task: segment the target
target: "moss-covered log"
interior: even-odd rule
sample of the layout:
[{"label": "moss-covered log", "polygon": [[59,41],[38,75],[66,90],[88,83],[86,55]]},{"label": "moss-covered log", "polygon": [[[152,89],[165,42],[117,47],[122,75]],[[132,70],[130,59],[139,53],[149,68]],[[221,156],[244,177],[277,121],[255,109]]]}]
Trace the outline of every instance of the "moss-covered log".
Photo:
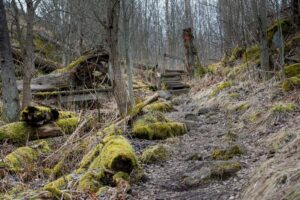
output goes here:
[{"label": "moss-covered log", "polygon": [[[86,52],[80,57],[75,60],[67,66],[63,68],[58,69],[49,74],[45,75],[32,79],[31,84],[31,89],[36,92],[45,91],[54,91],[67,90],[71,88],[94,88],[99,86],[98,83],[110,85],[110,81],[108,77],[108,65],[106,64],[108,61],[109,55],[107,51],[103,49],[99,49]],[[22,81],[18,81],[18,89],[21,90],[23,89],[22,85],[23,85]]]},{"label": "moss-covered log", "polygon": [[[96,146],[88,153],[83,157],[78,169],[75,170],[70,174],[45,185],[44,189],[54,193],[53,195],[62,194],[62,190],[66,189],[68,185],[79,191],[89,192],[97,192],[101,188],[106,185],[113,186],[121,179],[127,180],[131,172],[138,168],[138,164],[136,156],[133,148],[129,142],[126,138],[120,135],[116,135],[110,134],[103,139],[103,141]],[[110,132],[113,130],[110,126],[109,131]],[[74,177],[77,177],[75,181]]]},{"label": "moss-covered log", "polygon": [[159,101],[148,105],[143,108],[143,111],[147,112],[152,111],[168,112],[169,112],[173,110],[174,109],[172,105],[170,103],[161,101]]},{"label": "moss-covered log", "polygon": [[42,126],[38,127],[34,127],[30,125],[29,125],[25,122],[17,122],[8,124],[0,127],[0,140],[1,142],[6,141],[10,143],[15,143],[20,145],[24,145],[28,140],[33,140],[46,138],[53,137],[61,136],[64,134],[70,134],[75,130],[78,125],[79,121],[79,119],[75,117],[76,118],[70,118],[60,119],[54,123],[46,124]]}]

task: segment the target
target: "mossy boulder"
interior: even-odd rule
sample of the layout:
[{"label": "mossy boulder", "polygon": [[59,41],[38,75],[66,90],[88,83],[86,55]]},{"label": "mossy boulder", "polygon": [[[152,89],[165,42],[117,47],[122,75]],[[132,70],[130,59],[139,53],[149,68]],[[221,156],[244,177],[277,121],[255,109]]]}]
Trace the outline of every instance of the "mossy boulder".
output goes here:
[{"label": "mossy boulder", "polygon": [[160,144],[150,147],[143,151],[141,158],[142,163],[151,164],[163,162],[167,160],[169,155],[166,145]]},{"label": "mossy boulder", "polygon": [[233,85],[229,82],[223,82],[221,83],[214,88],[216,89],[213,89],[212,93],[211,91],[211,96],[216,96],[218,93],[227,88],[229,88]]},{"label": "mossy boulder", "polygon": [[169,112],[173,110],[174,109],[172,105],[168,102],[159,101],[148,105],[143,108],[143,111],[147,112],[152,111],[168,112]]},{"label": "mossy boulder", "polygon": [[288,92],[293,90],[296,89],[300,88],[300,75],[299,75],[297,76],[296,76],[289,78],[284,81],[283,81],[282,85],[282,89],[284,92]]},{"label": "mossy boulder", "polygon": [[289,78],[299,75],[300,75],[300,63],[296,63],[296,64],[289,65],[284,67],[284,73],[288,79]]},{"label": "mossy boulder", "polygon": [[220,149],[214,149],[212,152],[211,157],[216,160],[228,160],[234,157],[235,156],[239,156],[244,153],[243,152],[240,146],[238,145],[234,145],[230,146],[224,150]]},{"label": "mossy boulder", "polygon": [[31,146],[23,147],[18,148],[4,158],[4,162],[6,165],[6,169],[13,172],[20,172],[24,170],[31,169],[33,169],[34,162],[38,159],[41,154],[45,153],[49,153],[50,149],[48,143],[44,141],[42,141],[39,143]]},{"label": "mossy boulder", "polygon": [[159,112],[150,112],[146,114],[137,119],[133,124],[133,129],[132,133],[135,137],[143,139],[166,139],[170,137],[174,137],[176,136],[183,135],[187,130],[186,126],[182,123],[174,122],[165,117],[163,113]]}]

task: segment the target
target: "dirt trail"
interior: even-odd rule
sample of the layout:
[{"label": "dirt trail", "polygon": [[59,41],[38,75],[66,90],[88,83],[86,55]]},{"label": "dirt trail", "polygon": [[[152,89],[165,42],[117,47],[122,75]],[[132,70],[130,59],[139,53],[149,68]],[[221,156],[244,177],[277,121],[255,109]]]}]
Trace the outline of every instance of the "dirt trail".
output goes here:
[{"label": "dirt trail", "polygon": [[[237,138],[235,142],[243,147],[245,151],[243,155],[230,159],[230,161],[237,161],[241,163],[242,169],[235,175],[227,179],[203,181],[207,175],[207,167],[216,162],[211,157],[211,151],[215,148],[224,148],[227,144],[223,137],[230,131],[226,122],[228,120],[225,112],[216,106],[202,107],[198,106],[197,102],[186,96],[181,98],[181,104],[176,107],[177,111],[167,114],[170,118],[187,124],[189,129],[188,133],[180,137],[167,140],[163,142],[171,147],[171,155],[168,161],[160,164],[144,166],[146,178],[146,180],[132,187],[133,194],[132,195],[133,199],[148,199],[152,200],[157,199],[190,199],[188,200],[210,199],[214,200],[219,199],[240,199],[242,190],[249,179],[249,177],[254,168],[261,160],[265,160],[266,156],[254,147],[254,138],[249,137]],[[138,147],[142,147],[139,141]],[[251,148],[251,152],[246,150]]]}]

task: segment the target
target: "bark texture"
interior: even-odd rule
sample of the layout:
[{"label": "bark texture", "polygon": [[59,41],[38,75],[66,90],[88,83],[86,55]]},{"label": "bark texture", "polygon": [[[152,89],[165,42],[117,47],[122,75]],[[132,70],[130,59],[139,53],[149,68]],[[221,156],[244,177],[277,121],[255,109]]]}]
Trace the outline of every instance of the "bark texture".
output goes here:
[{"label": "bark texture", "polygon": [[7,24],[6,15],[3,0],[0,0],[0,51],[1,71],[1,75],[3,87],[2,89],[3,107],[3,112],[4,120],[10,122],[18,120],[19,110],[19,100],[16,81],[15,71],[15,67],[13,61],[10,43]]}]

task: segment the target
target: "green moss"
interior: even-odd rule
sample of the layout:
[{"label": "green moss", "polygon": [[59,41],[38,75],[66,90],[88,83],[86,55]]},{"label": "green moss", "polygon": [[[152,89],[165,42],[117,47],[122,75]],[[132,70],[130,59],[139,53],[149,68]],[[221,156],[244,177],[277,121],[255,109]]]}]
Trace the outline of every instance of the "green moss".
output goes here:
[{"label": "green moss", "polygon": [[99,188],[100,188],[105,185],[102,182],[105,176],[104,171],[103,169],[94,169],[96,170],[86,172],[80,179],[78,183],[77,190],[87,192],[87,191],[92,192],[97,192]]},{"label": "green moss", "polygon": [[224,82],[220,83],[211,93],[211,96],[215,96],[221,91],[227,88],[229,88],[233,85],[229,82]]},{"label": "green moss", "polygon": [[72,174],[70,174],[59,178],[58,179],[47,184],[43,187],[43,189],[51,192],[50,190],[54,189],[58,190],[66,188],[70,180],[71,182],[72,178]]},{"label": "green moss", "polygon": [[[122,136],[110,136],[105,138],[104,137],[103,143],[104,141],[104,145],[101,151],[100,158],[100,166],[106,169],[109,169],[116,172],[121,171],[130,173],[132,170],[138,166],[137,159],[133,148],[127,139]],[[99,164],[95,160],[90,164],[90,169],[98,168]]]},{"label": "green moss", "polygon": [[7,155],[4,159],[4,162],[7,164],[10,171],[18,172],[24,170],[24,168],[26,168],[36,160],[37,160],[38,156],[38,153],[33,149],[29,147],[20,147],[11,153]]},{"label": "green moss", "polygon": [[143,163],[152,164],[162,162],[167,160],[168,156],[168,151],[165,145],[159,144],[154,146],[153,146],[143,151],[141,158],[141,160]]},{"label": "green moss", "polygon": [[219,149],[215,149],[213,150],[211,155],[213,159],[218,160],[228,160],[234,157],[234,156],[238,156],[242,154],[243,153],[240,147],[241,146],[235,145],[233,145],[224,150]]},{"label": "green moss", "polygon": [[106,136],[121,135],[122,135],[122,129],[118,128],[113,124],[105,128],[97,133],[97,136],[105,137]]},{"label": "green moss", "polygon": [[133,124],[134,127],[138,126],[142,126],[147,125],[152,123],[161,122],[170,122],[170,120],[166,118],[162,112],[155,111],[153,112],[149,112],[146,114],[138,118]]},{"label": "green moss", "polygon": [[284,92],[288,92],[298,88],[300,88],[300,75],[296,76],[289,78],[284,81],[283,81],[282,85],[282,89]]},{"label": "green moss", "polygon": [[260,112],[256,112],[256,113],[251,114],[249,117],[250,122],[255,123],[256,123],[258,119],[261,115],[261,113]]},{"label": "green moss", "polygon": [[242,103],[240,104],[235,108],[237,112],[238,111],[244,111],[250,108],[250,107],[251,106],[246,103]]},{"label": "green moss", "polygon": [[233,92],[231,93],[229,93],[229,97],[233,99],[236,99],[240,97],[240,94]]},{"label": "green moss", "polygon": [[103,148],[103,144],[99,143],[101,144],[99,144],[88,152],[82,159],[79,166],[81,166],[78,168],[83,169],[87,169],[93,161],[94,159],[98,157],[100,153],[102,148]]},{"label": "green moss", "polygon": [[218,63],[212,63],[214,64],[210,64],[207,68],[207,71],[213,74],[217,74],[218,70]]},{"label": "green moss", "polygon": [[272,110],[273,113],[286,113],[295,111],[296,107],[296,105],[292,103],[287,103],[289,104],[280,104],[273,106],[271,110]]},{"label": "green moss", "polygon": [[0,141],[7,141],[11,143],[24,144],[25,144],[27,140],[32,133],[34,133],[34,128],[28,125],[24,122],[14,122],[16,123],[11,123],[0,127]]},{"label": "green moss", "polygon": [[203,66],[200,64],[196,64],[195,67],[195,72],[194,70],[195,77],[200,77],[201,78],[207,73],[207,69]]},{"label": "green moss", "polygon": [[67,72],[82,64],[82,63],[86,62],[87,56],[83,56],[85,55],[81,56],[72,62],[67,66],[63,68],[58,69],[51,73],[62,73]]},{"label": "green moss", "polygon": [[252,46],[248,48],[247,49],[243,56],[244,62],[255,60],[259,59],[260,57],[260,47],[257,45],[253,45],[255,46]]},{"label": "green moss", "polygon": [[60,119],[56,121],[56,124],[63,130],[65,134],[69,134],[73,133],[76,129],[79,123],[79,119],[77,117],[74,117],[70,118]]},{"label": "green moss", "polygon": [[113,177],[113,182],[116,184],[118,184],[120,180],[130,181],[129,180],[129,174],[125,172],[117,172]]},{"label": "green moss", "polygon": [[58,199],[56,200],[60,199],[59,200],[61,199],[66,200],[71,200],[72,198],[72,196],[68,193],[62,191],[55,187],[48,187],[46,188],[45,189],[45,190],[51,193],[53,199]]},{"label": "green moss", "polygon": [[233,50],[231,55],[228,61],[231,62],[233,62],[238,59],[242,57],[242,56],[245,51],[245,49],[239,46],[236,46]]},{"label": "green moss", "polygon": [[149,140],[156,139],[166,139],[170,137],[173,137],[185,134],[187,131],[185,124],[176,122],[157,122],[152,124],[144,125],[140,125],[134,126],[133,131],[133,135],[138,138],[147,139],[151,139]]},{"label": "green moss", "polygon": [[144,102],[139,102],[141,103],[136,104],[130,112],[130,114],[133,118],[134,117],[141,113],[142,110],[145,106]]},{"label": "green moss", "polygon": [[25,169],[33,169],[33,166],[35,162],[42,153],[49,153],[50,149],[48,143],[44,141],[38,142],[40,143],[35,144],[30,147],[22,147],[18,148],[4,158],[4,163],[6,164],[7,168],[9,171],[18,172],[22,171]]},{"label": "green moss", "polygon": [[238,162],[225,162],[222,161],[214,163],[212,167],[211,168],[211,178],[222,179],[227,178],[233,175],[237,172],[242,168],[240,163]]},{"label": "green moss", "polygon": [[289,65],[284,67],[284,72],[287,77],[288,78],[293,77],[299,75],[300,75],[300,63],[296,63],[296,64]]},{"label": "green moss", "polygon": [[155,102],[144,107],[143,110],[143,111],[147,112],[152,111],[169,112],[173,110],[174,109],[172,105],[171,104],[167,102],[163,102],[159,101],[160,102]]}]

